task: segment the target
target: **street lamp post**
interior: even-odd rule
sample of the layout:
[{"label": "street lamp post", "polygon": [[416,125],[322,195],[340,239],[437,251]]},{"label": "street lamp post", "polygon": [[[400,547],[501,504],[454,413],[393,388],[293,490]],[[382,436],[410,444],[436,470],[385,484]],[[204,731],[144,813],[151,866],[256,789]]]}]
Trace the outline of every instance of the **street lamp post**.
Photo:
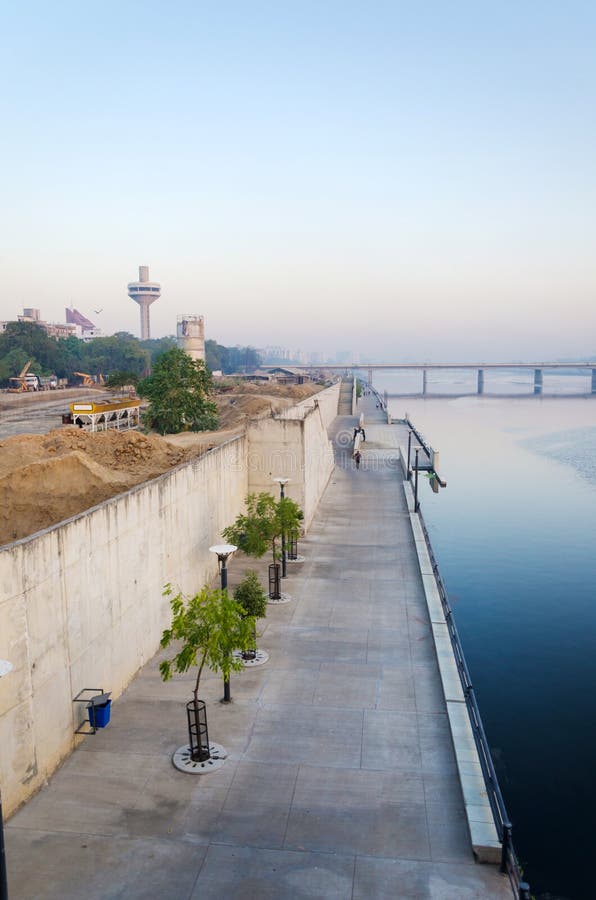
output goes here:
[{"label": "street lamp post", "polygon": [[418,512],[419,507],[418,496],[418,456],[420,447],[415,447],[415,474],[414,497],[414,512]]},{"label": "street lamp post", "polygon": [[[0,900],[8,900],[7,872],[4,837],[3,820],[1,793],[0,794]],[[6,675],[13,669],[13,665],[8,661],[0,659],[0,677]]]},{"label": "street lamp post", "polygon": [[[238,549],[235,545],[226,544],[216,545],[209,548],[211,552],[217,554],[220,573],[220,583],[222,591],[227,591],[227,562],[229,557]],[[224,696],[222,702],[231,702],[230,682],[229,679],[224,679]]]},{"label": "street lamp post", "polygon": [[410,465],[411,453],[411,447],[412,431],[409,431],[408,436],[408,446],[407,463],[407,467],[406,480],[410,481],[411,477]]},{"label": "street lamp post", "polygon": [[[284,579],[287,575],[286,537],[285,534],[285,529],[282,529],[281,537],[282,551],[282,576]],[[280,485],[280,498],[282,501],[285,497],[284,489],[286,484],[289,482],[290,478],[277,477],[272,480]]]}]

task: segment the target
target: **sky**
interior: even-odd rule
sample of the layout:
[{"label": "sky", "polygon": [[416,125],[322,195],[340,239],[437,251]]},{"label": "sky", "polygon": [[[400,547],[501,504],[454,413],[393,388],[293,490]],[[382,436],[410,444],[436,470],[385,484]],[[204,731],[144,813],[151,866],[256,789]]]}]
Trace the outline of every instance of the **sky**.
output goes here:
[{"label": "sky", "polygon": [[109,0],[100,4],[25,2],[6,5],[0,17],[0,210],[1,319],[13,319],[23,306],[40,307],[44,320],[64,321],[64,307],[73,304],[108,333],[123,329],[139,335],[139,310],[125,290],[143,264],[162,285],[162,297],[151,308],[152,337],[174,333],[177,314],[204,314],[207,336],[224,344],[279,345],[329,353],[348,349],[368,361],[531,361],[596,355],[596,6],[591,2],[366,2],[181,2]]}]

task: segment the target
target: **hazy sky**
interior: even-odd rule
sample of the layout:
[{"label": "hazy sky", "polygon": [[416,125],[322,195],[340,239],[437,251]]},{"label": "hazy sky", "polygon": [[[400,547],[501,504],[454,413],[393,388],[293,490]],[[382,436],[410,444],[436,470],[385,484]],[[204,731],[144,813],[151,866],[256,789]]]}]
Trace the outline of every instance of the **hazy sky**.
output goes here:
[{"label": "hazy sky", "polygon": [[28,2],[6,5],[0,21],[0,164],[2,192],[0,318],[13,318],[23,305],[38,306],[47,320],[62,320],[70,302],[108,331],[139,331],[138,307],[126,296],[126,285],[145,263],[164,291],[151,311],[153,336],[174,332],[177,313],[205,314],[207,335],[223,343],[280,344],[310,350],[358,349],[363,356],[416,360],[527,359],[596,354],[596,5],[592,2],[341,2],[128,2]]}]

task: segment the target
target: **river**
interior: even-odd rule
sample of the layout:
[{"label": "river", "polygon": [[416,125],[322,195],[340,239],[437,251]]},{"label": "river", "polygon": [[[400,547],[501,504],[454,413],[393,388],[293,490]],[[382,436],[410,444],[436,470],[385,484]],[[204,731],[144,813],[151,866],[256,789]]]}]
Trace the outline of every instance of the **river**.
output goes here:
[{"label": "river", "polygon": [[[596,805],[596,780],[593,775],[596,740],[596,589],[596,398],[568,396],[588,389],[587,379],[571,376],[550,376],[544,389],[559,392],[557,397],[519,397],[532,388],[531,378],[502,374],[493,379],[485,396],[456,396],[474,390],[476,380],[441,375],[440,386],[429,381],[428,390],[454,394],[453,399],[418,399],[390,397],[389,408],[394,416],[403,417],[406,411],[431,445],[440,451],[440,470],[449,485],[436,496],[423,478],[421,503],[435,552],[450,596],[507,807],[514,826],[514,843],[535,897],[582,899],[595,896],[591,859],[592,813]],[[406,377],[389,374],[375,378],[375,387],[392,393],[412,389]]]}]

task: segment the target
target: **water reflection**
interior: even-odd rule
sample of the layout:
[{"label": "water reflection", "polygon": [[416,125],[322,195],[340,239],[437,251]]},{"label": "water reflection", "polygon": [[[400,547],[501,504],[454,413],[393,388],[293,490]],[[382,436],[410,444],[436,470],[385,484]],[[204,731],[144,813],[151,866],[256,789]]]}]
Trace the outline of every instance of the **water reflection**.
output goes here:
[{"label": "water reflection", "polygon": [[[596,529],[596,398],[574,399],[465,397],[451,400],[407,399],[407,411],[441,455],[441,472],[448,482],[448,489],[435,496],[423,483],[422,502],[431,537],[450,595],[510,814],[515,822],[516,843],[536,895],[549,890],[553,896],[580,898],[593,896],[589,848],[592,833],[589,812],[596,804],[596,783],[593,777],[593,749],[596,739],[596,656],[593,649],[596,627],[594,534]],[[394,416],[404,416],[404,402],[392,399],[389,408]],[[375,386],[388,387],[379,377]]]}]

